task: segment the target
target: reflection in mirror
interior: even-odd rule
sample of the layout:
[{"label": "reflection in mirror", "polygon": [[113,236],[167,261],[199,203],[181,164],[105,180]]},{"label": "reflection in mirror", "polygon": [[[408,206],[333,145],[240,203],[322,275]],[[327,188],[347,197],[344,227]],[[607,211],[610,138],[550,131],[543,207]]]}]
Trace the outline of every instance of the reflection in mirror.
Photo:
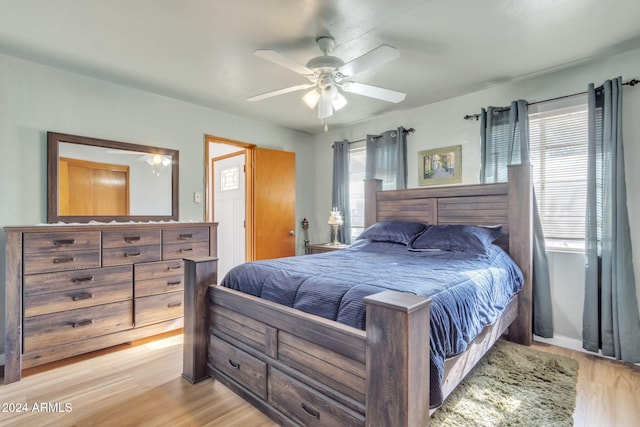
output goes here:
[{"label": "reflection in mirror", "polygon": [[154,147],[69,135],[50,133],[48,134],[49,152],[49,222],[69,222],[142,220],[178,220],[177,205],[178,151]]}]

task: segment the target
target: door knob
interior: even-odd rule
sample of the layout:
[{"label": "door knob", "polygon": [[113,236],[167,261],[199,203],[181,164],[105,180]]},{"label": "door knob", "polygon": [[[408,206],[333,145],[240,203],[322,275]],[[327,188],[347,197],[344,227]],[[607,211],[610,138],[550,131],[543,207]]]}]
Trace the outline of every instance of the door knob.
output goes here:
[{"label": "door knob", "polygon": [[295,232],[294,230],[290,230],[289,235],[291,236],[295,236]]}]

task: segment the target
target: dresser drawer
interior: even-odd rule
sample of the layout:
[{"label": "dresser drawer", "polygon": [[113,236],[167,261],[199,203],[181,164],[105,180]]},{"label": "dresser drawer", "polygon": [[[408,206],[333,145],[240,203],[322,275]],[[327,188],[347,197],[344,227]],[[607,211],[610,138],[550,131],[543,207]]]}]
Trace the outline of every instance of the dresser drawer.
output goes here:
[{"label": "dresser drawer", "polygon": [[113,248],[137,246],[160,245],[161,241],[161,232],[159,229],[155,230],[134,229],[130,230],[117,230],[103,231],[102,236],[102,248]]},{"label": "dresser drawer", "polygon": [[153,295],[178,291],[182,291],[184,288],[184,275],[178,275],[176,276],[160,277],[158,278],[142,280],[136,280],[134,288],[135,298]]},{"label": "dresser drawer", "polygon": [[134,319],[136,328],[137,327],[182,317],[184,313],[183,300],[183,292],[178,291],[164,294],[135,298],[135,315]]},{"label": "dresser drawer", "polygon": [[36,253],[74,251],[94,251],[100,249],[100,231],[67,232],[61,231],[46,233],[28,233],[24,234],[24,254]]},{"label": "dresser drawer", "polygon": [[307,426],[364,426],[364,416],[348,409],[339,403],[316,391],[287,375],[272,367],[269,374],[269,401],[278,409],[301,424]]},{"label": "dresser drawer", "polygon": [[42,294],[73,291],[90,287],[96,287],[121,283],[127,283],[130,287],[133,282],[133,269],[131,265],[112,267],[80,270],[30,275],[24,276],[24,296],[28,297]]},{"label": "dresser drawer", "polygon": [[32,274],[83,269],[100,267],[100,249],[96,250],[77,251],[65,250],[61,250],[54,252],[30,253],[24,255],[24,275]]},{"label": "dresser drawer", "polygon": [[209,256],[209,242],[184,242],[186,243],[163,244],[162,251],[162,256],[164,260],[174,259],[178,259],[196,257],[204,257]]},{"label": "dresser drawer", "polygon": [[209,349],[209,357],[213,358],[213,362],[214,366],[238,383],[242,385],[263,399],[266,399],[267,389],[267,367],[266,363],[250,355],[213,335],[210,340]]},{"label": "dresser drawer", "polygon": [[130,264],[154,261],[159,261],[161,258],[161,252],[160,245],[150,245],[146,246],[136,246],[112,248],[103,249],[102,256],[102,262],[103,266],[109,266]]},{"label": "dresser drawer", "polygon": [[133,300],[119,302],[33,317],[24,318],[24,351],[28,352],[70,343],[82,340],[133,328],[132,310]]},{"label": "dresser drawer", "polygon": [[136,282],[143,280],[166,277],[183,276],[184,274],[184,260],[171,260],[169,261],[153,262],[138,264],[134,265],[135,278]]},{"label": "dresser drawer", "polygon": [[209,242],[209,235],[210,231],[208,227],[195,227],[191,228],[169,229],[162,229],[163,244],[181,243],[190,242]]},{"label": "dresser drawer", "polygon": [[133,297],[133,290],[131,282],[82,288],[67,291],[29,296],[25,296],[25,301],[24,316],[29,317],[69,310],[99,305],[126,300],[131,300]]}]

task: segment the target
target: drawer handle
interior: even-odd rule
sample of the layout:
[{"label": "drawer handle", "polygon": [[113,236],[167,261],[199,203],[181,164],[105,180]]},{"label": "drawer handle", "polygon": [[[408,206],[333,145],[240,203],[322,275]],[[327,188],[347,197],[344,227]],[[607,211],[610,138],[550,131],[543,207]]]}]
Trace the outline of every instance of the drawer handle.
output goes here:
[{"label": "drawer handle", "polygon": [[180,307],[182,304],[182,302],[173,302],[175,303],[170,303],[166,306],[169,308],[173,308]]},{"label": "drawer handle", "polygon": [[172,270],[178,270],[182,268],[181,265],[176,265],[174,266],[169,266],[168,265],[167,270],[171,271]]},{"label": "drawer handle", "polygon": [[320,413],[317,411],[307,407],[303,402],[301,405],[302,408],[307,414],[308,415],[314,418],[319,419],[320,417]]},{"label": "drawer handle", "polygon": [[184,234],[180,234],[179,236],[179,240],[188,240],[192,238],[194,236],[190,233],[186,233]]},{"label": "drawer handle", "polygon": [[93,282],[94,280],[94,276],[92,275],[88,276],[77,277],[73,278],[72,281],[74,283],[80,283]]},{"label": "drawer handle", "polygon": [[94,297],[94,293],[84,292],[82,293],[76,294],[72,296],[72,300],[75,301],[79,301],[88,299],[92,299]]},{"label": "drawer handle", "polygon": [[130,253],[126,253],[125,252],[124,257],[137,257],[141,255],[141,252],[132,252]]},{"label": "drawer handle", "polygon": [[228,364],[234,369],[240,369],[240,364],[233,361],[232,359],[228,359]]},{"label": "drawer handle", "polygon": [[54,258],[53,261],[54,264],[58,264],[71,262],[75,261],[75,257],[67,257],[63,258]]},{"label": "drawer handle", "polygon": [[176,280],[178,281],[169,281],[167,282],[167,286],[177,286],[181,284],[181,280]]},{"label": "drawer handle", "polygon": [[93,319],[85,319],[73,323],[70,325],[74,328],[82,327],[91,325],[94,323]]},{"label": "drawer handle", "polygon": [[53,242],[54,246],[58,247],[65,246],[73,245],[75,243],[75,239],[71,238],[73,239],[55,239]]},{"label": "drawer handle", "polygon": [[130,243],[137,242],[141,240],[141,236],[126,236],[125,235],[124,240],[126,243]]},{"label": "drawer handle", "polygon": [[178,252],[191,252],[195,249],[191,248],[183,248]]}]

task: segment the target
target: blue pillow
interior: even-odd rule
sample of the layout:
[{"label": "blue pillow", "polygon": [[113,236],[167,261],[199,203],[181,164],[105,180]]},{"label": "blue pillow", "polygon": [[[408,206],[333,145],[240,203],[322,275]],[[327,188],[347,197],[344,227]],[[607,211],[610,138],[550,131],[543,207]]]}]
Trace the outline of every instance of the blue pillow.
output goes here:
[{"label": "blue pillow", "polygon": [[408,245],[409,250],[416,251],[423,251],[436,250],[466,252],[476,254],[485,254],[488,248],[501,235],[502,229],[502,225],[492,226],[460,225],[432,225],[423,233],[418,236],[412,241]]},{"label": "blue pillow", "polygon": [[407,221],[382,221],[377,223],[376,223],[366,229],[358,236],[357,240],[366,239],[376,241],[390,242],[394,243],[407,244],[418,235],[424,231],[428,226],[422,223]]}]

